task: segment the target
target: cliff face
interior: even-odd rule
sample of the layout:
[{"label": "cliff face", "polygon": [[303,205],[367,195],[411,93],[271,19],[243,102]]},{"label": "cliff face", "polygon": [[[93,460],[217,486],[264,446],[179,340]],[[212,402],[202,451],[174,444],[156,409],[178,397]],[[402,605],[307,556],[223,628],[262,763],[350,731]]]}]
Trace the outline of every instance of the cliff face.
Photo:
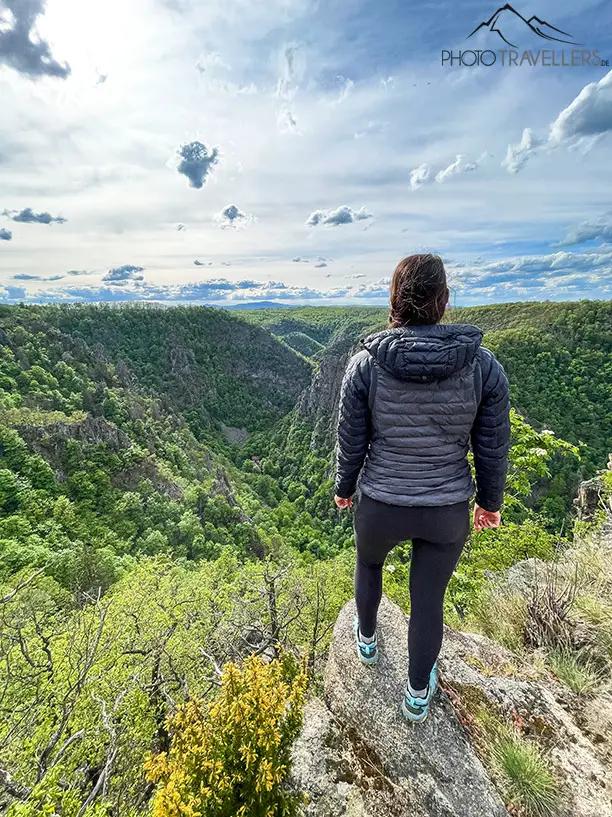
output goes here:
[{"label": "cliff face", "polygon": [[[297,784],[307,795],[306,815],[320,817],[375,817],[497,817],[509,813],[515,815],[545,814],[563,817],[612,817],[612,781],[609,774],[612,742],[612,697],[605,681],[595,694],[575,695],[553,675],[538,652],[512,652],[483,635],[446,630],[440,662],[441,684],[428,719],[422,724],[406,724],[398,709],[407,677],[407,618],[397,606],[383,597],[378,625],[381,660],[376,667],[365,667],[357,660],[352,635],[354,601],[346,603],[337,620],[325,673],[323,697],[311,700],[306,708],[303,731],[294,749],[294,776]],[[504,741],[522,747],[548,769],[556,790],[548,811],[527,811],[505,778],[496,752]],[[558,568],[563,577],[582,569],[601,583],[610,582],[612,508],[606,498],[599,505],[607,517],[596,533],[579,542],[561,558]],[[500,592],[533,603],[546,579],[543,567],[530,561],[519,566],[500,584]],[[582,490],[578,501],[591,496],[596,486],[588,485]],[[596,568],[584,566],[589,553]]]},{"label": "cliff face", "polygon": [[311,383],[301,396],[296,407],[297,420],[305,421],[312,429],[311,446],[313,450],[329,451],[333,449],[341,385],[346,366],[351,356],[357,349],[355,335],[348,331],[336,339],[325,349],[318,368],[313,375]]}]

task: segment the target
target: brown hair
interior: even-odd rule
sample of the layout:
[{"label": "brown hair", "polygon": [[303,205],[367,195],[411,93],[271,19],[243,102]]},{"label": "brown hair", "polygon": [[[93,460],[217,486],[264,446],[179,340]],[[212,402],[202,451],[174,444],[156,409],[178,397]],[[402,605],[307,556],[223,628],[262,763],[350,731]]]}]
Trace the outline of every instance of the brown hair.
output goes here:
[{"label": "brown hair", "polygon": [[439,322],[443,315],[448,301],[449,293],[444,266],[441,257],[431,254],[417,254],[406,257],[399,262],[392,276],[390,287],[390,311],[389,322],[392,327],[399,327],[408,324],[434,324]]}]

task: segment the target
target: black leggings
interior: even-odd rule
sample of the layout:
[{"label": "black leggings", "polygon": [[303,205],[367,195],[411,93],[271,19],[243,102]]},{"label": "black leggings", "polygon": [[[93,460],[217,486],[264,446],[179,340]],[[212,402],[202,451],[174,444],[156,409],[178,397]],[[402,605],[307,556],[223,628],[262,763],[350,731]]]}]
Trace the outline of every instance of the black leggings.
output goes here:
[{"label": "black leggings", "polygon": [[410,575],[411,612],[408,637],[410,685],[415,689],[422,689],[427,686],[429,675],[441,648],[443,633],[443,604],[446,588],[458,561],[469,532],[469,513],[467,501],[447,506],[412,507],[391,505],[374,500],[361,493],[354,515],[357,555],[355,578],[355,593],[360,631],[367,638],[375,632],[377,613],[382,594],[382,569],[386,557],[395,545],[403,541],[412,540],[412,553]]}]

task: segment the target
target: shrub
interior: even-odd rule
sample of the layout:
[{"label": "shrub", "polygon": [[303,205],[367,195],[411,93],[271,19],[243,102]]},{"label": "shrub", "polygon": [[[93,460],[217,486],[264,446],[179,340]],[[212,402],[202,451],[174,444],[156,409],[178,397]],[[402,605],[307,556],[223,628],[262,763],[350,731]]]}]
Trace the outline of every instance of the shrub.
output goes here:
[{"label": "shrub", "polygon": [[506,802],[522,809],[528,817],[548,817],[556,813],[559,799],[558,785],[542,752],[537,745],[526,740],[517,732],[511,729],[506,729],[499,732],[494,740],[491,752],[491,758],[505,796]]},{"label": "shrub", "polygon": [[556,676],[570,688],[575,694],[584,695],[590,693],[596,688],[601,679],[597,668],[589,658],[583,658],[581,654],[558,648],[550,653],[549,660],[551,667]]},{"label": "shrub", "polygon": [[255,657],[250,657],[240,666],[230,663],[224,667],[219,694],[208,710],[201,700],[191,700],[181,706],[169,722],[172,741],[170,750],[150,759],[146,766],[149,779],[159,784],[153,800],[152,817],[185,817],[190,814],[205,817],[293,817],[300,799],[287,786],[291,746],[300,729],[302,704],[306,681],[291,656],[286,654],[267,664]]}]

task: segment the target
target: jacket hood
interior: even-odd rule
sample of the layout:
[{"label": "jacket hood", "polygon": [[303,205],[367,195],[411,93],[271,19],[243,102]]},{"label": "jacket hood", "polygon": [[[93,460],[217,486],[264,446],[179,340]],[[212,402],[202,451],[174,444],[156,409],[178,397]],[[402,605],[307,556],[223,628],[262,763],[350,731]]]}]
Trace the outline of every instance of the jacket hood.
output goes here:
[{"label": "jacket hood", "polygon": [[409,381],[430,382],[446,378],[468,365],[471,364],[481,344],[483,333],[479,328],[466,324],[436,324],[434,325],[418,325],[387,329],[369,336],[362,341],[363,346],[382,368],[398,379]]}]

